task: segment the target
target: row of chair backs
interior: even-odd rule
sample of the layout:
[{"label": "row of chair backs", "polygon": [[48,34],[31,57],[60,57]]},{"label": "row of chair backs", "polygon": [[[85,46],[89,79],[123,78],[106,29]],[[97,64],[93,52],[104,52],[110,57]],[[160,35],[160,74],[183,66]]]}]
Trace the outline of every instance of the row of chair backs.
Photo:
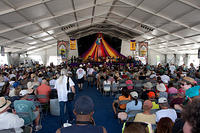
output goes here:
[{"label": "row of chair backs", "polygon": [[32,100],[41,99],[47,99],[49,98],[45,95],[28,95],[28,97],[27,98]]},{"label": "row of chair backs", "polygon": [[0,130],[0,133],[16,133],[14,128],[10,129],[6,129]]},{"label": "row of chair backs", "polygon": [[24,119],[24,124],[27,125],[32,125],[33,123],[33,121],[30,113],[26,112],[19,112],[15,113],[21,118]]}]

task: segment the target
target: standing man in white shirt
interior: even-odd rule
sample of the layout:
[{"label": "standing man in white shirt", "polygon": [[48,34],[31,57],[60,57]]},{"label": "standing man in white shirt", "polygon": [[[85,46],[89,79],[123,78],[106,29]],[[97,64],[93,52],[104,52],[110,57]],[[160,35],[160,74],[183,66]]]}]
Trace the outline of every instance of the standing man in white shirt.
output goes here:
[{"label": "standing man in white shirt", "polygon": [[[63,70],[62,68],[60,77],[56,80],[55,87],[57,90],[58,98],[60,109],[60,113],[61,125],[62,125],[67,121],[64,113],[64,108],[66,104],[67,109],[66,107],[66,112],[68,113],[67,116],[68,116],[68,120],[69,122],[73,120],[73,109],[71,101],[68,101],[68,94],[69,92],[73,92],[75,95],[75,89],[74,85],[75,85],[71,78],[66,76],[67,74],[67,72],[64,68]],[[69,91],[67,88],[67,84],[69,81]]]},{"label": "standing man in white shirt", "polygon": [[86,73],[84,69],[83,70],[82,66],[83,68],[82,63],[77,70],[76,72],[78,80],[78,86],[81,91],[83,89],[84,79],[86,75]]},{"label": "standing man in white shirt", "polygon": [[159,122],[160,119],[166,117],[170,118],[174,123],[177,118],[177,114],[175,110],[173,109],[169,109],[169,107],[168,100],[164,97],[162,97],[158,99],[159,107],[160,105],[161,110],[157,111],[156,114],[156,122]]},{"label": "standing man in white shirt", "polygon": [[91,86],[93,86],[94,78],[94,74],[93,74],[95,70],[94,69],[89,63],[89,65],[87,69],[88,83],[88,87],[90,83]]},{"label": "standing man in white shirt", "polygon": [[24,131],[20,128],[23,126],[24,126],[24,121],[23,119],[18,117],[18,115],[15,115],[17,114],[7,112],[10,107],[11,102],[10,101],[5,99],[4,97],[0,97],[0,130],[9,129],[10,129],[14,128],[16,133],[21,133]]},{"label": "standing man in white shirt", "polygon": [[173,64],[172,63],[169,67],[169,69],[171,72],[171,74],[174,74],[174,72],[176,69],[175,65]]}]

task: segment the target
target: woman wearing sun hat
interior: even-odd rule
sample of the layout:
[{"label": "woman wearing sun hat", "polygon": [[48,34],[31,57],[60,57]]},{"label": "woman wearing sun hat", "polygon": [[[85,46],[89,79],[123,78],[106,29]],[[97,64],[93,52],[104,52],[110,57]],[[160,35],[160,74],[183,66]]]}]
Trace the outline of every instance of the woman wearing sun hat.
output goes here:
[{"label": "woman wearing sun hat", "polygon": [[23,119],[18,117],[18,115],[15,115],[17,114],[7,112],[10,107],[11,102],[10,101],[5,99],[4,97],[0,97],[0,130],[7,129],[9,129],[14,128],[16,133],[20,133],[24,131],[19,127],[25,126],[24,125],[24,121]]}]

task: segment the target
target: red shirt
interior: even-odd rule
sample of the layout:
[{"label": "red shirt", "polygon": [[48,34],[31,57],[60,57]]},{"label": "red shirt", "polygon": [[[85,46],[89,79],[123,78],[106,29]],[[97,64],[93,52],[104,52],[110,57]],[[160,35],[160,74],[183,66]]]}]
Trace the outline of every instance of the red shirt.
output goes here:
[{"label": "red shirt", "polygon": [[44,98],[41,98],[37,100],[41,103],[47,103],[45,102],[49,101],[49,95],[49,94],[51,90],[50,86],[46,85],[47,84],[44,84],[40,85],[37,89],[37,95],[46,95],[48,98],[48,99]]}]

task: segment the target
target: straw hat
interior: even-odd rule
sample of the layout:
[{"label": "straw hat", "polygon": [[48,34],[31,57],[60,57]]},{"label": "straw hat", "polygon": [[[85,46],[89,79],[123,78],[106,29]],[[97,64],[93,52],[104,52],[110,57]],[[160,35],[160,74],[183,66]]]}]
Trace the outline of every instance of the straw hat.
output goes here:
[{"label": "straw hat", "polygon": [[165,92],[166,90],[166,88],[164,84],[162,82],[161,84],[157,84],[156,89],[157,87],[157,90],[161,92]]},{"label": "straw hat", "polygon": [[184,77],[183,80],[184,81],[188,82],[192,84],[195,84],[195,80],[193,78],[189,77]]},{"label": "straw hat", "polygon": [[27,85],[28,90],[29,89],[33,89],[34,85],[34,84],[31,83],[33,82],[28,82]]},{"label": "straw hat", "polygon": [[148,82],[143,85],[146,89],[147,88],[151,89],[153,86],[151,82]]},{"label": "straw hat", "polygon": [[4,111],[4,110],[10,106],[11,102],[10,101],[5,99],[5,97],[0,97],[0,112]]}]

